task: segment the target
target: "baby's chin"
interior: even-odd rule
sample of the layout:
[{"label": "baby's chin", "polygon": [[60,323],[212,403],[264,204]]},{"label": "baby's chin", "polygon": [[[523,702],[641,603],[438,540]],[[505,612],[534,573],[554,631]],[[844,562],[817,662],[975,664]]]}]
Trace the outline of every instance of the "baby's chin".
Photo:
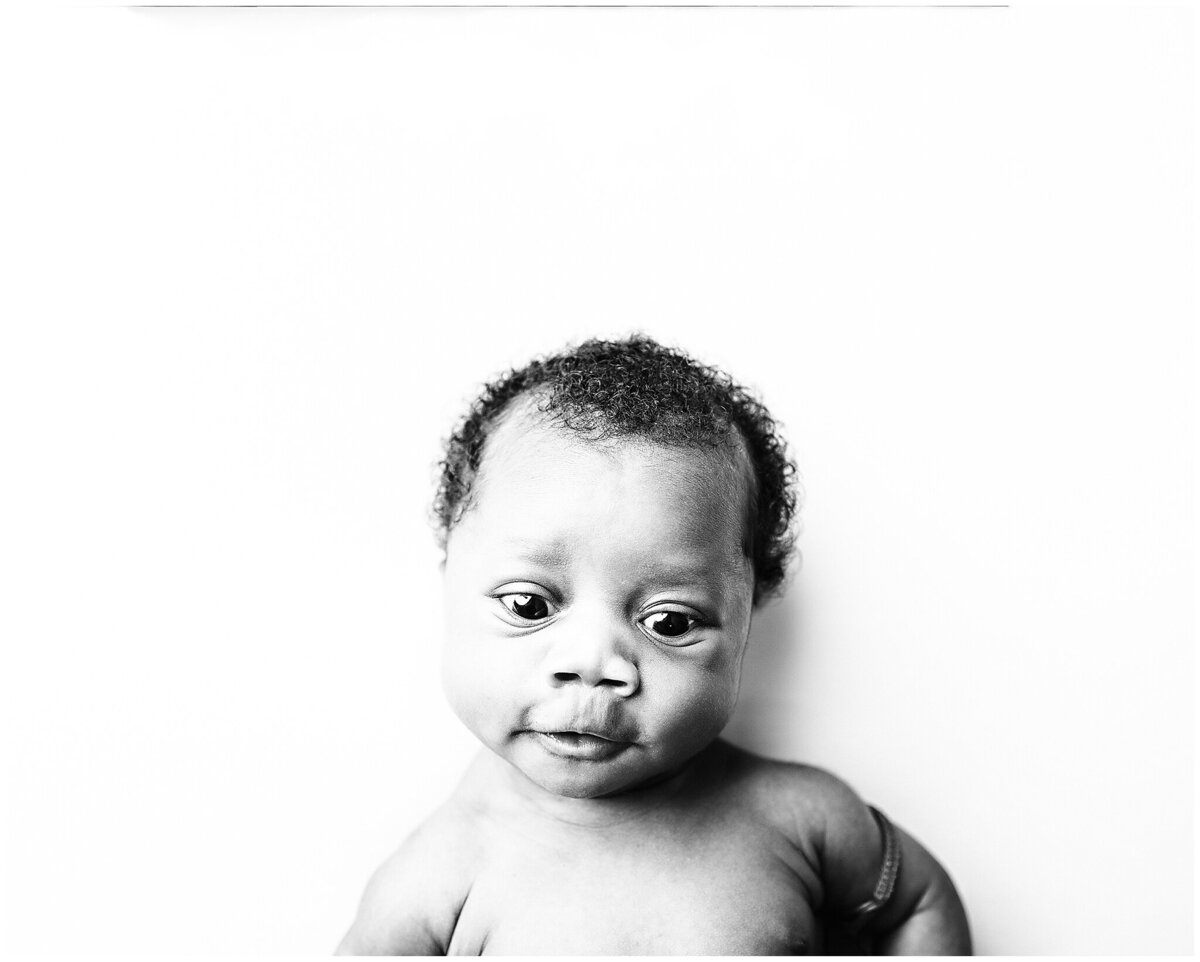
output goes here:
[{"label": "baby's chin", "polygon": [[581,773],[565,777],[546,778],[524,773],[535,784],[547,792],[564,798],[585,799],[604,799],[636,794],[641,789],[656,784],[670,773],[645,778],[633,778],[617,779]]},{"label": "baby's chin", "polygon": [[570,781],[535,782],[546,791],[565,798],[584,799],[597,799],[611,797],[623,794],[629,789],[623,788],[611,790],[609,786],[595,783],[591,780],[585,779],[579,779]]},{"label": "baby's chin", "polygon": [[611,797],[633,791],[648,782],[655,780],[656,772],[646,772],[614,765],[610,762],[533,762],[509,758],[509,760],[526,779],[547,793],[568,798],[586,799]]}]

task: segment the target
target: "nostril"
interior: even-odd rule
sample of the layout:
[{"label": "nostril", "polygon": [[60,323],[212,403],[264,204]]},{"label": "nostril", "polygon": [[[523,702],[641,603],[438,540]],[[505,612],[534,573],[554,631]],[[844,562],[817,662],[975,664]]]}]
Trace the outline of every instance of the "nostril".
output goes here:
[{"label": "nostril", "polygon": [[596,687],[611,688],[621,692],[636,687],[636,679],[624,679],[617,677],[597,676],[590,673],[582,674],[577,672],[563,671],[556,671],[551,673],[552,683],[557,685],[572,684],[582,684]]}]

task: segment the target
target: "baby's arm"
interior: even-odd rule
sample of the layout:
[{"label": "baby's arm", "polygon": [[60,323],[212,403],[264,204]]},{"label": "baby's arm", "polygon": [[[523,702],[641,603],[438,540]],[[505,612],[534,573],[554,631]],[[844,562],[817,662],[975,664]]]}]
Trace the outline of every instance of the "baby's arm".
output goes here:
[{"label": "baby's arm", "polygon": [[447,830],[446,819],[437,815],[416,831],[374,873],[367,885],[354,922],[336,950],[338,955],[445,955],[463,900],[458,882],[456,850]]},{"label": "baby's arm", "polygon": [[[892,826],[900,854],[899,871],[893,891],[884,904],[861,923],[861,933],[872,941],[875,951],[882,954],[970,955],[971,941],[964,908],[946,871],[923,846],[900,828]],[[884,862],[884,832],[867,806],[850,788],[831,776],[823,776],[823,834],[820,843],[825,891],[825,910],[829,915],[850,918],[859,906],[871,899]]]}]

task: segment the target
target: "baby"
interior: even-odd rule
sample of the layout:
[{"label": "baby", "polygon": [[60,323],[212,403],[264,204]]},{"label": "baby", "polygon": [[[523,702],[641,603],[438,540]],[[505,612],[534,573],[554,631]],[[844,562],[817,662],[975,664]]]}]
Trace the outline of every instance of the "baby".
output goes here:
[{"label": "baby", "polygon": [[445,621],[444,686],[453,709],[484,745],[455,792],[373,875],[340,954],[589,954],[751,955],[853,952],[968,954],[971,942],[962,905],[946,872],[922,846],[825,770],[757,757],[718,738],[734,710],[753,611],[783,582],[791,547],[795,474],[768,411],[725,375],[640,335],[624,341],[595,341],[523,367],[488,386],[449,442],[436,506],[444,545]]}]

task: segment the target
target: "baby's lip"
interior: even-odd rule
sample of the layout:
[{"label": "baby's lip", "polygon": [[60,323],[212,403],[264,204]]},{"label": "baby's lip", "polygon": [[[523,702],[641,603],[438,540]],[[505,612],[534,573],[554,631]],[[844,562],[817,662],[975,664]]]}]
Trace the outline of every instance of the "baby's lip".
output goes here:
[{"label": "baby's lip", "polygon": [[567,729],[557,730],[531,729],[532,733],[546,750],[552,754],[563,758],[594,761],[601,761],[612,757],[629,747],[631,742],[615,737],[610,733],[600,734],[593,731],[584,731]]},{"label": "baby's lip", "polygon": [[590,713],[585,716],[549,715],[528,720],[528,730],[536,733],[567,736],[575,736],[600,739],[617,743],[627,743],[636,741],[637,737],[633,729],[618,717],[606,717],[598,713]]},{"label": "baby's lip", "polygon": [[621,744],[637,741],[636,729],[622,705],[613,702],[596,700],[586,700],[581,702],[566,702],[538,706],[523,719],[525,730],[543,734],[588,737]]},{"label": "baby's lip", "polygon": [[538,733],[570,739],[587,738],[593,738],[616,743],[625,743],[627,740],[620,737],[611,731],[590,729],[579,727],[566,727],[561,729],[541,727],[532,730]]}]

